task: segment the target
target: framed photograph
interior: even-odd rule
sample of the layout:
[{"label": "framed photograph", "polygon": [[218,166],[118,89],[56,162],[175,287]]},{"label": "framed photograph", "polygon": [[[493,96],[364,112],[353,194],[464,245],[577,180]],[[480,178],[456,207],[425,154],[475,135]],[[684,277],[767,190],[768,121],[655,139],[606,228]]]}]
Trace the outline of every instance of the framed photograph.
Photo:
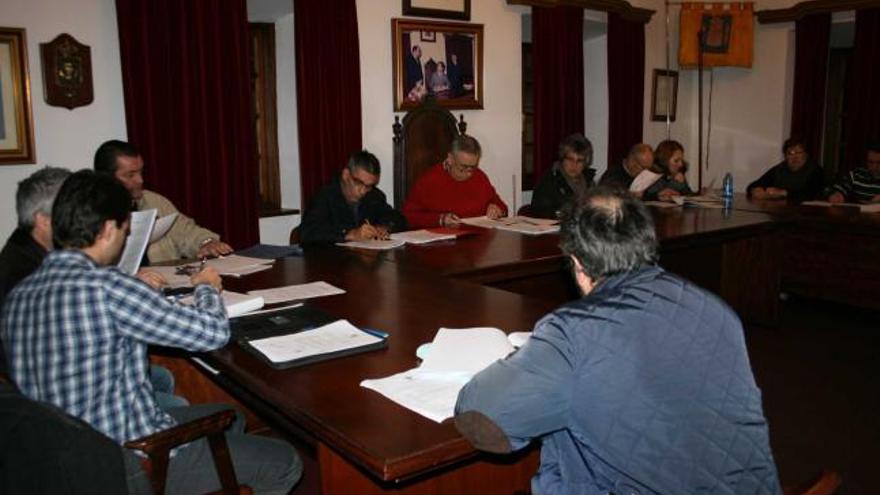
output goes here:
[{"label": "framed photograph", "polygon": [[0,27],[0,116],[0,164],[34,163],[35,159],[30,84],[25,29]]},{"label": "framed photograph", "polygon": [[394,96],[394,110],[399,111],[415,108],[427,97],[435,98],[439,105],[449,109],[483,109],[483,25],[409,20],[405,19],[392,19],[393,88]]},{"label": "framed photograph", "polygon": [[652,107],[652,121],[657,121],[666,122],[668,115],[669,120],[674,122],[676,118],[678,75],[678,71],[669,71],[658,69],[654,69],[653,74]]},{"label": "framed photograph", "polygon": [[469,21],[471,9],[471,0],[402,0],[402,14],[406,16],[416,16],[438,18],[462,20]]}]

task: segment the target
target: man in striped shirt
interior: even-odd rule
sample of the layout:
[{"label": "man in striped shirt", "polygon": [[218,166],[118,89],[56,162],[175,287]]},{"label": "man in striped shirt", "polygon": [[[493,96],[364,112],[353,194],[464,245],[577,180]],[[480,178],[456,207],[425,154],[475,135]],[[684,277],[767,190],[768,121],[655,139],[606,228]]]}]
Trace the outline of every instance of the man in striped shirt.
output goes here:
[{"label": "man in striped shirt", "polygon": [[[180,407],[163,411],[156,403],[148,373],[147,346],[151,344],[180,348],[190,351],[206,351],[224,346],[229,339],[229,324],[220,294],[221,282],[218,273],[210,267],[193,276],[195,306],[185,306],[169,301],[143,282],[120,272],[115,266],[127,238],[131,198],[124,186],[113,178],[86,170],[71,175],[60,189],[52,210],[52,230],[57,250],[50,252],[39,269],[14,288],[7,298],[0,323],[0,335],[5,343],[11,378],[27,397],[54,405],[79,418],[120,444],[170,427],[210,412],[199,406]],[[302,473],[301,462],[292,448],[283,442],[229,431],[227,439],[237,478],[261,493],[287,493]],[[202,493],[220,488],[207,445],[203,439],[178,449],[170,462],[167,480],[168,493]],[[143,475],[133,454],[126,452],[125,461],[130,487],[141,486]]]},{"label": "man in striped shirt", "polygon": [[831,193],[827,200],[833,203],[851,202],[866,203],[880,202],[880,143],[875,143],[868,147],[865,167],[856,169],[849,172],[839,182],[832,186]]}]

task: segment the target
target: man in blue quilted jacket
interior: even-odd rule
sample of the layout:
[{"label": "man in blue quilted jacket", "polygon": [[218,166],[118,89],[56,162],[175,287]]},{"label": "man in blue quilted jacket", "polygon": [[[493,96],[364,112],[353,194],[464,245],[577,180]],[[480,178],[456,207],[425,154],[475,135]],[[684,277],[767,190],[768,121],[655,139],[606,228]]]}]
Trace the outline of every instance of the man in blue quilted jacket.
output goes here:
[{"label": "man in blue quilted jacket", "polygon": [[462,434],[481,450],[503,453],[521,449],[537,438],[542,443],[540,468],[532,480],[533,494],[781,494],[759,391],[751,370],[741,324],[736,314],[716,296],[656,266],[657,244],[653,221],[640,201],[598,187],[566,212],[561,227],[561,247],[572,263],[574,276],[584,295],[581,299],[564,305],[538,322],[530,339],[521,349],[477,374],[459,393],[455,422]]}]

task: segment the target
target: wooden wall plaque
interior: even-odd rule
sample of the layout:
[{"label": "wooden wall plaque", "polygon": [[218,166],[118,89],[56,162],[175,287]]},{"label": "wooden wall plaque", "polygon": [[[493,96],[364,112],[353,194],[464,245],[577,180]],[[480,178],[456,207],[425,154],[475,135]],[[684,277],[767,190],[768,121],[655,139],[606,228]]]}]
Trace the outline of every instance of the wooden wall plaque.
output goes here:
[{"label": "wooden wall plaque", "polygon": [[89,104],[94,100],[91,64],[90,47],[80,43],[71,36],[65,33],[59,35],[49,43],[41,43],[41,53],[44,87],[44,97],[47,104],[71,109]]}]

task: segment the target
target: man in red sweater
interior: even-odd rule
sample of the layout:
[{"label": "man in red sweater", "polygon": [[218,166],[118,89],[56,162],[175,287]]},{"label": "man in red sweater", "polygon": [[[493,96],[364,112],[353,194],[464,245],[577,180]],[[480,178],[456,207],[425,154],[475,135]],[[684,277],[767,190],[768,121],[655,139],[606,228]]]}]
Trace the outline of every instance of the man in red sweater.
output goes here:
[{"label": "man in red sweater", "polygon": [[455,138],[445,161],[430,168],[417,180],[403,206],[403,212],[411,228],[420,228],[442,226],[456,226],[460,224],[460,219],[484,215],[493,219],[507,215],[507,207],[494,189],[485,173],[478,169],[481,152],[480,144],[476,139],[468,135],[460,135]]}]

